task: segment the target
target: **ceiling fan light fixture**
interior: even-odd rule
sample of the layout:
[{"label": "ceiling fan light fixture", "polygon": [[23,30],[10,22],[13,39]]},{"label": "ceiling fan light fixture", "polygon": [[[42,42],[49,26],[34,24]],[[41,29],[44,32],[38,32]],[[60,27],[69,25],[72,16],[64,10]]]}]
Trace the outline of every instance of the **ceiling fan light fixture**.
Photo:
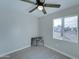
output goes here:
[{"label": "ceiling fan light fixture", "polygon": [[43,10],[43,6],[38,6],[38,10],[42,11]]},{"label": "ceiling fan light fixture", "polygon": [[46,7],[56,8],[60,8],[61,5],[59,4],[50,4],[52,3],[48,4],[50,3],[45,3],[45,0],[36,0],[36,2],[29,0],[20,0],[22,1],[30,3],[35,5],[37,6],[28,12],[30,13],[36,10],[37,8],[40,12],[41,11],[45,14],[47,14],[45,8]]}]

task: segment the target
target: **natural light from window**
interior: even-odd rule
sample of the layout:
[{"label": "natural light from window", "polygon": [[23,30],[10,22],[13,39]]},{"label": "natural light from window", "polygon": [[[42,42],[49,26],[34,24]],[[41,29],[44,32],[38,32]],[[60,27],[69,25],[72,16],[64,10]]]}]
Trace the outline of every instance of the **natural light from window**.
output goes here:
[{"label": "natural light from window", "polygon": [[77,24],[78,20],[78,16],[74,16],[70,17],[66,17],[55,19],[53,19],[53,39],[63,40],[71,42],[78,43],[78,25],[77,27],[78,23]]}]

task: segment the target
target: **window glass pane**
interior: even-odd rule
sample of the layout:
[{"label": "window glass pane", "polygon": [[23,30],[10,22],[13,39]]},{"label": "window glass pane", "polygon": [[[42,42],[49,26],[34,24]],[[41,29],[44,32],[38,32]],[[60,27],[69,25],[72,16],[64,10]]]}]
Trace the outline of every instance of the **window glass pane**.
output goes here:
[{"label": "window glass pane", "polygon": [[63,40],[71,42],[78,43],[78,29],[77,31],[78,27],[77,25],[78,25],[77,21],[78,23],[78,16],[74,16],[72,17],[68,17],[56,19],[53,20],[53,39]]},{"label": "window glass pane", "polygon": [[54,19],[53,22],[53,38],[56,39],[60,39],[61,37],[61,20],[63,19]]},{"label": "window glass pane", "polygon": [[73,42],[78,42],[78,41],[77,37],[78,39],[77,31],[77,25],[78,17],[76,16],[72,17],[70,17],[64,18],[64,40],[67,40]]}]

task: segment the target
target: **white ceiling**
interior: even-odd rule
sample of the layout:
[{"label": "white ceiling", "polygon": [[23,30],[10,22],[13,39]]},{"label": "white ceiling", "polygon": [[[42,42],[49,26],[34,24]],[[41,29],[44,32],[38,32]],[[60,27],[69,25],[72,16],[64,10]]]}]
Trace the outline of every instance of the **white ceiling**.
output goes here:
[{"label": "white ceiling", "polygon": [[[24,14],[29,14],[28,11],[35,7],[36,6],[31,4],[18,0],[7,0],[3,1],[5,0],[0,0],[0,9],[3,8],[4,5],[4,8],[9,7],[9,9],[15,10],[19,12],[26,13]],[[55,4],[56,3],[61,4],[61,8],[51,8],[47,7],[45,8],[47,12],[47,15],[55,12],[63,9],[68,8],[72,6],[77,5],[79,4],[79,0],[45,0],[47,4],[48,3],[54,3]],[[33,12],[31,13],[30,14],[35,16],[38,17],[44,16],[44,14],[40,11],[38,9]],[[33,0],[31,1],[35,1],[37,0]],[[1,8],[1,6],[2,6],[2,7]]]}]

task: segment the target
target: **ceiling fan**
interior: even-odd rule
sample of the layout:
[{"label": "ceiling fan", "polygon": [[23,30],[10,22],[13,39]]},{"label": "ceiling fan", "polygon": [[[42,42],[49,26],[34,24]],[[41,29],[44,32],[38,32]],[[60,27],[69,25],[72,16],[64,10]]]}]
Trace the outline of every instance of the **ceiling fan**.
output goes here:
[{"label": "ceiling fan", "polygon": [[47,7],[58,8],[62,5],[58,4],[49,4],[45,3],[45,0],[36,0],[36,3],[30,0],[20,0],[22,1],[30,3],[35,5],[37,6],[28,12],[30,13],[37,9],[41,11],[45,14],[47,14],[47,13],[44,7]]}]

